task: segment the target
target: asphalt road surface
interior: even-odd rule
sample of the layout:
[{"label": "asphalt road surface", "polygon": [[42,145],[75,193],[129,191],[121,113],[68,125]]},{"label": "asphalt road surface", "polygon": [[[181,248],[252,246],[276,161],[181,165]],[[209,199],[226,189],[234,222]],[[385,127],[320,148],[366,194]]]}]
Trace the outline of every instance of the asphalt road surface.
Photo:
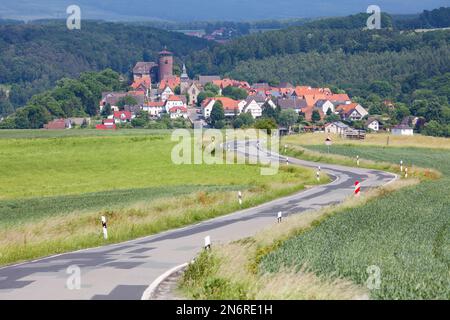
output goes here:
[{"label": "asphalt road surface", "polygon": [[[284,216],[296,214],[341,202],[353,192],[353,185],[356,180],[362,181],[362,191],[388,183],[397,177],[393,174],[372,170],[314,163],[290,158],[289,165],[299,165],[311,167],[321,166],[321,171],[329,174],[335,179],[332,183],[312,188],[287,197],[275,200],[253,208],[243,210],[186,227],[122,243],[84,250],[45,258],[21,264],[9,266],[0,269],[0,299],[140,299],[147,287],[159,276],[169,269],[193,259],[203,246],[205,236],[211,236],[212,244],[219,242],[227,242],[250,236],[262,229],[276,222],[277,212],[282,211]],[[240,142],[231,147],[239,153],[253,156],[257,154],[259,145],[255,142],[245,143]],[[276,154],[268,155],[265,151],[262,156],[277,161],[286,162],[285,158]],[[79,290],[74,279],[74,270],[80,270]],[[114,227],[109,225],[110,230]]]}]

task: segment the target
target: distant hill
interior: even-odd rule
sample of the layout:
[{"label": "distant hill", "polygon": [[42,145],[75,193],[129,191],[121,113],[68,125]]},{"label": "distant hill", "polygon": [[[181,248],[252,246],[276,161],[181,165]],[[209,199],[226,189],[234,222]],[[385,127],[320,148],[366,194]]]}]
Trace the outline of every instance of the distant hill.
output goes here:
[{"label": "distant hill", "polygon": [[[373,4],[373,0],[348,0],[344,1],[326,0],[276,0],[229,0],[225,1],[205,0],[192,0],[188,1],[174,0],[77,0],[76,2],[82,9],[83,16],[89,19],[122,20],[132,21],[145,20],[198,21],[213,20],[225,20],[232,21],[293,18],[301,17],[305,18],[316,17],[343,16],[360,12],[364,12],[369,5]],[[43,18],[61,18],[66,17],[65,11],[68,5],[74,4],[74,0],[16,0],[14,1],[4,1],[0,7],[0,18],[26,19],[27,20]],[[409,14],[420,12],[425,9],[431,9],[443,6],[448,6],[448,0],[376,0],[383,12]]]},{"label": "distant hill", "polygon": [[0,85],[4,84],[11,86],[9,98],[14,107],[23,106],[32,95],[52,87],[56,81],[63,77],[75,77],[85,71],[97,71],[110,68],[123,74],[128,74],[137,60],[152,61],[157,59],[157,54],[165,45],[174,52],[176,62],[179,66],[186,55],[215,44],[202,39],[185,36],[184,34],[146,27],[125,25],[118,23],[92,22],[84,22],[81,30],[68,31],[64,20],[55,20],[44,24],[0,25]]}]

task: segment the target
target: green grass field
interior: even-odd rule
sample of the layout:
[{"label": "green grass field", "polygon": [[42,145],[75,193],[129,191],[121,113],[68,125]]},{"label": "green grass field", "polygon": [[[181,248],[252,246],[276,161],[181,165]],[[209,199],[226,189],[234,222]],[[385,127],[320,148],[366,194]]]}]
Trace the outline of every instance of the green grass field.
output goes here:
[{"label": "green grass field", "polygon": [[97,136],[31,139],[0,139],[0,174],[1,178],[0,191],[0,199],[23,198],[43,196],[70,195],[110,190],[133,189],[150,187],[182,185],[244,185],[271,182],[273,177],[260,175],[258,166],[232,165],[174,165],[171,160],[171,151],[175,143],[170,141],[169,135],[114,136]]},{"label": "green grass field", "polygon": [[[365,287],[369,276],[367,269],[371,265],[379,266],[381,273],[381,288],[370,290],[370,297],[376,299],[450,299],[450,151],[435,149],[339,145],[333,145],[331,152],[351,157],[358,155],[362,158],[377,161],[391,162],[397,164],[402,159],[407,166],[413,165],[437,169],[443,173],[443,177],[436,181],[425,181],[418,185],[402,189],[370,201],[365,205],[340,211],[320,223],[314,227],[287,241],[278,249],[264,257],[260,265],[261,272],[277,273],[285,268],[298,268],[305,266],[311,271],[326,278],[343,278]],[[326,146],[306,146],[313,151],[326,152]]]},{"label": "green grass field", "polygon": [[[309,169],[281,167],[278,174],[271,176],[262,176],[258,165],[175,165],[171,159],[171,151],[176,142],[171,141],[169,131],[133,130],[104,131],[82,130],[48,131],[44,130],[0,130],[0,265],[4,264],[72,250],[127,240],[182,226],[238,210],[237,191],[244,191],[243,209],[303,189],[307,185],[316,184],[313,171]],[[102,214],[108,217],[110,236],[107,242],[102,239],[98,220]]]}]

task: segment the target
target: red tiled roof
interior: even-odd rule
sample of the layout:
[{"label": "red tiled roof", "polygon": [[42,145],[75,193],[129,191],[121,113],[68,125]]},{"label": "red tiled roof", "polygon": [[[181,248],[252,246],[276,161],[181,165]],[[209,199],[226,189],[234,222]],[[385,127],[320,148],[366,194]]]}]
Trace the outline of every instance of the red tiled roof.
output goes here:
[{"label": "red tiled roof", "polygon": [[66,121],[63,119],[56,119],[58,120],[54,120],[45,125],[44,126],[45,129],[65,129],[66,127]]},{"label": "red tiled roof", "polygon": [[131,86],[134,90],[138,89],[141,85],[147,89],[151,87],[151,80],[148,78],[142,78],[135,80]]},{"label": "red tiled roof", "polygon": [[346,114],[357,107],[355,106],[358,106],[358,103],[349,103],[351,104],[340,105],[336,107],[336,111],[339,112],[344,112]]},{"label": "red tiled roof", "polygon": [[183,107],[176,106],[169,109],[170,114],[171,113],[175,113],[179,110],[184,113],[188,112],[187,111],[187,108]]},{"label": "red tiled roof", "polygon": [[314,106],[308,106],[306,107],[301,109],[301,112],[305,114],[305,120],[310,121],[312,120],[312,115],[314,110],[316,110],[319,112],[321,119],[322,120],[323,120],[325,115],[321,109],[314,108]]},{"label": "red tiled roof", "polygon": [[331,95],[331,92],[329,88],[314,88],[307,86],[298,86],[295,88],[295,92],[297,96],[312,95]]},{"label": "red tiled roof", "polygon": [[174,90],[181,82],[181,81],[180,77],[176,76],[172,76],[164,79],[160,81],[159,88],[160,90],[164,90],[167,86],[170,87],[171,90]]},{"label": "red tiled roof", "polygon": [[212,100],[217,101],[221,101],[223,106],[224,110],[238,110],[239,108],[239,101],[226,97],[217,97],[213,98],[208,98],[203,101],[202,106],[202,107],[206,107],[211,101]]},{"label": "red tiled roof", "polygon": [[145,92],[143,91],[130,91],[129,90],[128,95],[137,95],[135,96],[140,95],[145,95]]},{"label": "red tiled roof", "polygon": [[162,107],[166,104],[165,103],[164,101],[158,101],[154,102],[148,102],[146,105],[149,107]]},{"label": "red tiled roof", "polygon": [[234,80],[235,79],[225,78],[221,80],[213,80],[213,84],[223,89],[229,86],[231,86],[243,88],[248,88],[251,86],[247,83],[249,82]]},{"label": "red tiled roof", "polygon": [[327,97],[327,99],[331,101],[350,101],[350,99],[348,95],[346,94],[333,94]]},{"label": "red tiled roof", "polygon": [[123,119],[130,120],[132,116],[131,112],[127,111],[115,111],[114,114],[114,118],[117,119]]},{"label": "red tiled roof", "polygon": [[308,106],[313,106],[318,100],[322,100],[327,98],[327,96],[325,94],[321,93],[317,93],[315,94],[311,94],[303,95],[305,100],[306,100]]},{"label": "red tiled roof", "polygon": [[172,95],[168,97],[167,101],[182,101],[182,100],[179,96],[175,95]]},{"label": "red tiled roof", "polygon": [[116,129],[116,125],[114,124],[108,125],[102,124],[98,124],[97,126],[96,124],[96,129],[99,130],[107,130]]}]

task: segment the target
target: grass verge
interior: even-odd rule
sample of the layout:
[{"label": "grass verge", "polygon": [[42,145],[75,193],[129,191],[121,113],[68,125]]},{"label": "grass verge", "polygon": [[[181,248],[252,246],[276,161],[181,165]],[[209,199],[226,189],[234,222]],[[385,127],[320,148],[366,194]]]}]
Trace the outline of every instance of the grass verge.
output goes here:
[{"label": "grass verge", "polygon": [[317,211],[309,211],[301,214],[288,217],[281,224],[277,224],[258,233],[254,237],[216,246],[209,252],[205,251],[189,266],[180,282],[180,291],[189,298],[201,299],[366,299],[368,295],[368,290],[362,286],[357,285],[346,279],[319,276],[305,267],[297,268],[285,268],[275,273],[260,272],[260,263],[268,254],[275,251],[282,246],[284,242],[310,230],[333,215],[337,215],[349,209],[364,206],[374,199],[399,189],[417,184],[417,178],[408,180],[402,180],[381,188],[371,190],[359,198],[349,198],[341,204],[333,206]]},{"label": "grass verge", "polygon": [[[281,172],[287,173],[282,180],[271,183],[259,183],[253,186],[239,189],[243,191],[243,203],[241,207],[237,201],[236,191],[199,191],[192,194],[179,194],[175,202],[173,196],[142,201],[114,208],[107,208],[99,211],[95,210],[76,211],[11,225],[7,227],[3,226],[0,236],[0,265],[91,247],[120,242],[187,225],[257,205],[301,190],[310,185],[318,184],[314,178],[314,174],[311,170],[291,167],[280,167]],[[108,230],[109,237],[106,242],[102,237],[101,228],[99,220],[102,215],[106,216],[108,220]],[[233,186],[232,189],[240,186]]]},{"label": "grass verge", "polygon": [[[398,163],[399,159],[418,165],[413,171],[416,178],[399,180],[393,184],[364,193],[362,198],[349,200],[341,205],[296,216],[280,225],[276,225],[252,238],[213,248],[212,252],[201,255],[212,255],[212,267],[201,273],[187,272],[179,285],[186,296],[198,299],[362,299],[450,299],[450,239],[449,235],[450,203],[449,192],[450,154],[447,150],[372,146],[340,145],[332,149],[340,155],[321,154],[317,151],[326,152],[326,146],[307,146],[315,151],[306,150],[300,146],[291,146],[290,156],[299,156],[304,159],[355,166],[355,155],[361,155],[361,166],[399,172],[399,166],[388,162]],[[371,275],[367,270],[371,265],[380,269],[380,287],[370,290],[366,287]],[[200,269],[204,259],[196,262],[190,267]],[[373,159],[370,163],[365,158]]]}]

